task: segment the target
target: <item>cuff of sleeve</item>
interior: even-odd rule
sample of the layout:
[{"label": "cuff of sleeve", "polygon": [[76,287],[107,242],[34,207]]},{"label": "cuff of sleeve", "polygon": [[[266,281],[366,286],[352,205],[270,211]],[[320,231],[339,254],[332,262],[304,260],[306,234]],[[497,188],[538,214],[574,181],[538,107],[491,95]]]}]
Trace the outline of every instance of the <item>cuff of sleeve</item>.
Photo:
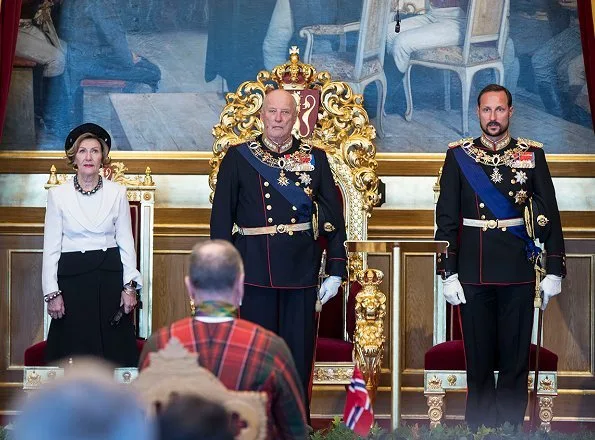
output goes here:
[{"label": "cuff of sleeve", "polygon": [[566,276],[566,257],[563,255],[548,255],[546,263],[546,273],[559,276],[563,278]]},{"label": "cuff of sleeve", "polygon": [[448,253],[448,257],[446,253],[437,253],[436,256],[436,273],[441,276],[445,272],[453,273],[457,273],[457,263],[456,254],[452,253]]},{"label": "cuff of sleeve", "polygon": [[345,279],[347,275],[346,260],[342,259],[332,259],[327,261],[327,271],[330,276],[337,276]]}]

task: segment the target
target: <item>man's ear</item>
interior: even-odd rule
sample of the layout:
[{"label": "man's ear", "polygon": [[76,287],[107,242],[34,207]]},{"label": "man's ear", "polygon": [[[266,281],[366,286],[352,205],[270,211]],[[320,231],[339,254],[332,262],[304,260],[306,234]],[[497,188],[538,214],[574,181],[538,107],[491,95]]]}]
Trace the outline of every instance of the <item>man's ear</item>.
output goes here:
[{"label": "man's ear", "polygon": [[234,294],[237,305],[241,305],[242,303],[244,292],[244,281],[245,277],[243,273],[238,276],[238,277],[234,285]]},{"label": "man's ear", "polygon": [[184,281],[188,295],[191,300],[194,300],[195,293],[195,289],[189,277],[190,276],[185,276]]},{"label": "man's ear", "polygon": [[511,106],[509,110],[509,118],[513,116],[514,110],[514,106]]}]

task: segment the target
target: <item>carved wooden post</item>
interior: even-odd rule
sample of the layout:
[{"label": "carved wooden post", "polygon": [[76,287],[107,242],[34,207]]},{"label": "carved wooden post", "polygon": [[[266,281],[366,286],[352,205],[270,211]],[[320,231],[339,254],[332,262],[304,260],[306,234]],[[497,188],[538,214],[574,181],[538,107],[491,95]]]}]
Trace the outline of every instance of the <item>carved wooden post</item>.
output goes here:
[{"label": "carved wooden post", "polygon": [[384,332],[384,320],[386,313],[386,296],[379,290],[378,286],[382,281],[384,273],[375,269],[367,269],[358,272],[357,279],[363,288],[356,296],[356,306],[355,353],[356,362],[361,369],[372,404],[374,403],[379,379],[385,339]]}]

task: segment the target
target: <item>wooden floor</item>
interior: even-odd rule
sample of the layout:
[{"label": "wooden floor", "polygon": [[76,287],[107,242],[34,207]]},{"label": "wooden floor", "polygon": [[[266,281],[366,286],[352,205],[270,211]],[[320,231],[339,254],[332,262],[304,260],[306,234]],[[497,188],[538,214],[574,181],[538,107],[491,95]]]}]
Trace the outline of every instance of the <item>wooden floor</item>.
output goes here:
[{"label": "wooden floor", "polygon": [[[115,135],[115,149],[138,150],[209,151],[213,141],[210,128],[217,120],[224,103],[221,77],[207,84],[204,79],[204,70],[207,36],[204,32],[182,31],[164,33],[145,35],[129,35],[130,44],[133,51],[142,55],[159,65],[162,71],[162,80],[157,95],[165,95],[148,98],[147,88],[140,87],[137,94],[119,95],[111,99],[97,100],[96,106],[92,101],[85,110],[85,119],[103,123]],[[388,115],[385,119],[385,137],[376,141],[378,152],[396,152],[413,153],[445,151],[448,143],[461,138],[461,108],[446,111],[423,100],[428,95],[416,97],[414,88],[414,109],[412,121],[408,122],[400,115]],[[544,112],[538,96],[518,87],[515,97],[515,113],[511,125],[513,135],[543,141],[548,153],[595,153],[595,136],[592,129],[552,116]],[[42,129],[38,133],[38,145],[1,145],[1,149],[30,149],[59,150],[64,141]],[[476,136],[480,133],[474,104],[470,106],[469,122],[471,135]],[[160,101],[162,110],[151,111],[146,107]],[[441,102],[444,98],[437,96],[435,102]],[[436,92],[442,94],[440,87]]]}]

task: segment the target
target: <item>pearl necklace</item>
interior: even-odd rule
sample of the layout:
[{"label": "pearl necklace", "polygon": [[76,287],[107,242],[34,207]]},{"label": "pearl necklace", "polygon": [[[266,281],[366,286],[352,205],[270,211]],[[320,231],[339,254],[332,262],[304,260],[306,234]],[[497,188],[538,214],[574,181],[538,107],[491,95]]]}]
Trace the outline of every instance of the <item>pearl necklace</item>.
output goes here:
[{"label": "pearl necklace", "polygon": [[94,188],[88,191],[84,190],[79,183],[77,175],[75,175],[73,180],[75,189],[83,195],[88,196],[89,196],[97,192],[102,186],[102,178],[100,175],[98,182]]}]

